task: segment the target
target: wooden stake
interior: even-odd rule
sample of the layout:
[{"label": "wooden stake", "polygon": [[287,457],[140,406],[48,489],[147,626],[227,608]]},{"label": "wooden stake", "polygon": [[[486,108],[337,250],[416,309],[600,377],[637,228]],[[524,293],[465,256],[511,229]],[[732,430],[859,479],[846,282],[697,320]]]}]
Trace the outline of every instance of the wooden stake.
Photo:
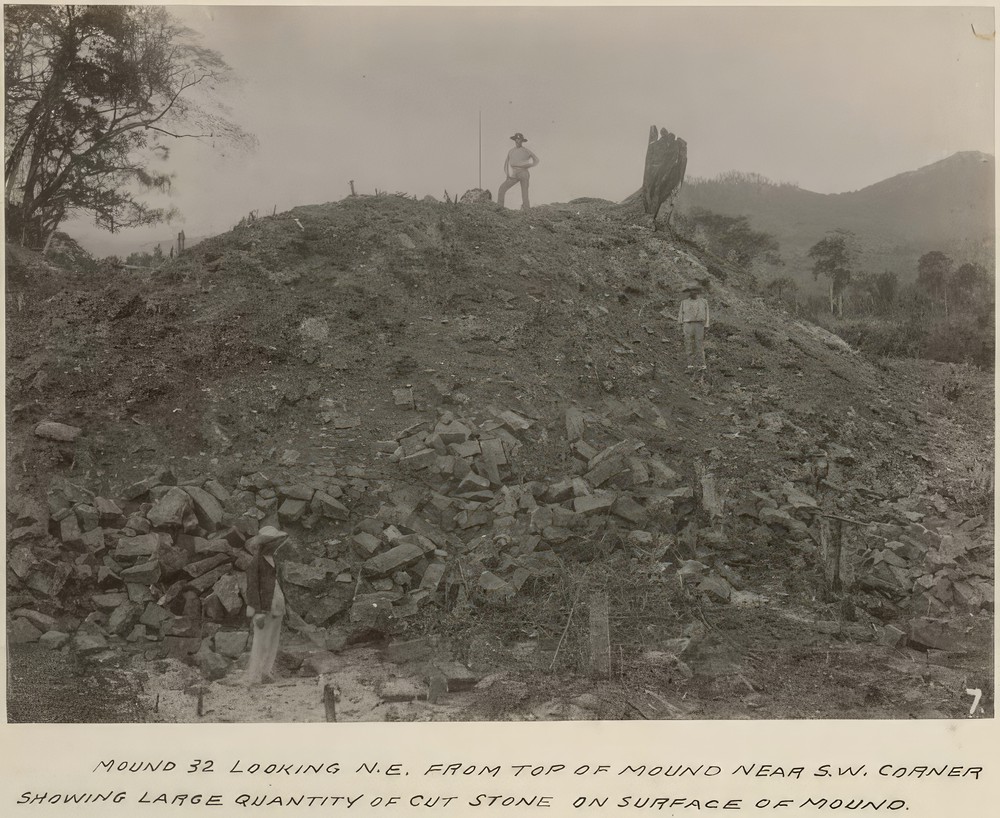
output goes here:
[{"label": "wooden stake", "polygon": [[336,711],[336,687],[331,683],[324,684],[323,696],[325,711],[325,718],[327,722],[337,722]]},{"label": "wooden stake", "polygon": [[570,628],[578,601],[586,578],[586,572],[590,569],[588,565],[575,592],[568,619],[565,627],[559,641],[550,666],[550,671],[554,670],[559,653]]},{"label": "wooden stake", "polygon": [[351,195],[352,197],[356,196],[354,185],[354,180],[350,180],[349,183],[351,191]]},{"label": "wooden stake", "polygon": [[590,671],[592,676],[596,678],[606,678],[610,676],[611,664],[610,632],[609,623],[609,603],[607,593],[598,592],[591,595],[589,600],[590,624]]}]

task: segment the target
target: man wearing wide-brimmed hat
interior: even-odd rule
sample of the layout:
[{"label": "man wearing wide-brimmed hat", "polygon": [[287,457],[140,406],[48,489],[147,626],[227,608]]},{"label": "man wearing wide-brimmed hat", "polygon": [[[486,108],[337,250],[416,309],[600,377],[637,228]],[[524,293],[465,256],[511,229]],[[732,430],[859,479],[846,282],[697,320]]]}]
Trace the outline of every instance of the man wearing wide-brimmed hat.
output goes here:
[{"label": "man wearing wide-brimmed hat", "polygon": [[505,171],[506,179],[498,189],[497,203],[503,208],[505,192],[520,182],[522,198],[522,210],[530,210],[528,191],[529,181],[529,169],[540,163],[537,157],[530,149],[524,147],[525,137],[519,132],[510,137],[515,143],[515,147],[509,151],[505,164]]},{"label": "man wearing wide-brimmed hat", "polygon": [[685,296],[679,307],[678,322],[682,325],[688,369],[706,369],[703,339],[705,330],[709,325],[709,309],[707,301],[702,297],[702,286],[694,281],[685,284],[681,289]]},{"label": "man wearing wide-brimmed hat", "polygon": [[278,581],[275,553],[287,538],[288,534],[266,525],[247,543],[247,547],[254,555],[247,571],[246,613],[252,624],[251,652],[245,675],[246,684],[256,684],[273,680],[273,672],[279,646],[282,623],[285,613],[285,599]]}]

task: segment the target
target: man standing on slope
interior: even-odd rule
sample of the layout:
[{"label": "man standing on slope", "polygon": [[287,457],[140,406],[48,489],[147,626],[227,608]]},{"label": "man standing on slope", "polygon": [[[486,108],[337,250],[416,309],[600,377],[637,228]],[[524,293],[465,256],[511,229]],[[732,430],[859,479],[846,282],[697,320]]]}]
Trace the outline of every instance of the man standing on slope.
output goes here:
[{"label": "man standing on slope", "polygon": [[539,158],[530,150],[522,145],[527,139],[519,132],[510,137],[515,143],[515,147],[509,151],[505,164],[505,174],[507,178],[499,187],[497,201],[500,207],[504,207],[505,192],[516,184],[520,182],[522,198],[522,210],[526,211],[530,209],[528,190],[529,182],[529,168],[539,165]]},{"label": "man standing on slope", "polygon": [[277,566],[275,560],[275,551],[284,543],[288,534],[266,525],[246,545],[255,553],[247,571],[246,613],[252,624],[251,652],[245,675],[245,683],[253,685],[274,680],[274,667],[279,647],[282,623],[286,610],[284,595],[277,580]]},{"label": "man standing on slope", "polygon": [[709,309],[707,301],[701,296],[701,287],[698,283],[692,282],[685,285],[682,290],[686,297],[681,303],[678,315],[678,322],[683,328],[684,345],[687,357],[687,369],[705,370],[706,366],[704,350],[704,331],[709,325]]}]

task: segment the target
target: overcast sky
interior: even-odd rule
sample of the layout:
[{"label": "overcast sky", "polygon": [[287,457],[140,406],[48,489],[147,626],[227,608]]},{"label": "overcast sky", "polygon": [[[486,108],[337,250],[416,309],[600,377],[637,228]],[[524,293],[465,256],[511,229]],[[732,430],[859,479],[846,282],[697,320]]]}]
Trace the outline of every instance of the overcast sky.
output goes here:
[{"label": "overcast sky", "polygon": [[[966,149],[994,153],[994,42],[972,35],[994,31],[993,8],[531,8],[393,8],[177,6],[173,12],[225,57],[243,83],[223,93],[235,119],[259,138],[253,154],[185,141],[175,147],[169,165],[177,172],[170,200],[183,216],[171,226],[110,236],[76,222],[65,227],[96,254],[126,253],[142,242],[165,240],[183,228],[190,238],[226,231],[250,210],[270,211],[342,199],[353,179],[359,194],[385,190],[440,197],[479,186],[479,120],[482,116],[482,185],[497,193],[512,132],[522,131],[542,162],[530,179],[533,205],[589,196],[620,200],[640,186],[649,125],[669,128],[688,142],[688,175],[709,177],[728,169],[751,171],[822,193],[854,190]],[[520,205],[516,188],[507,204]]]}]

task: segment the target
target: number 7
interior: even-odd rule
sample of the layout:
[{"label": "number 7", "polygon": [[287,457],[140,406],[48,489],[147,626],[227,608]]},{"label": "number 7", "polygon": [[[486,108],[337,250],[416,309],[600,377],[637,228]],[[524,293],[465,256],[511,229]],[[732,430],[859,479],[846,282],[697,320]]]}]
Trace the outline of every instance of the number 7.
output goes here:
[{"label": "number 7", "polygon": [[973,702],[970,708],[970,716],[974,716],[977,708],[979,705],[982,695],[981,689],[965,689],[966,694],[973,697]]}]

